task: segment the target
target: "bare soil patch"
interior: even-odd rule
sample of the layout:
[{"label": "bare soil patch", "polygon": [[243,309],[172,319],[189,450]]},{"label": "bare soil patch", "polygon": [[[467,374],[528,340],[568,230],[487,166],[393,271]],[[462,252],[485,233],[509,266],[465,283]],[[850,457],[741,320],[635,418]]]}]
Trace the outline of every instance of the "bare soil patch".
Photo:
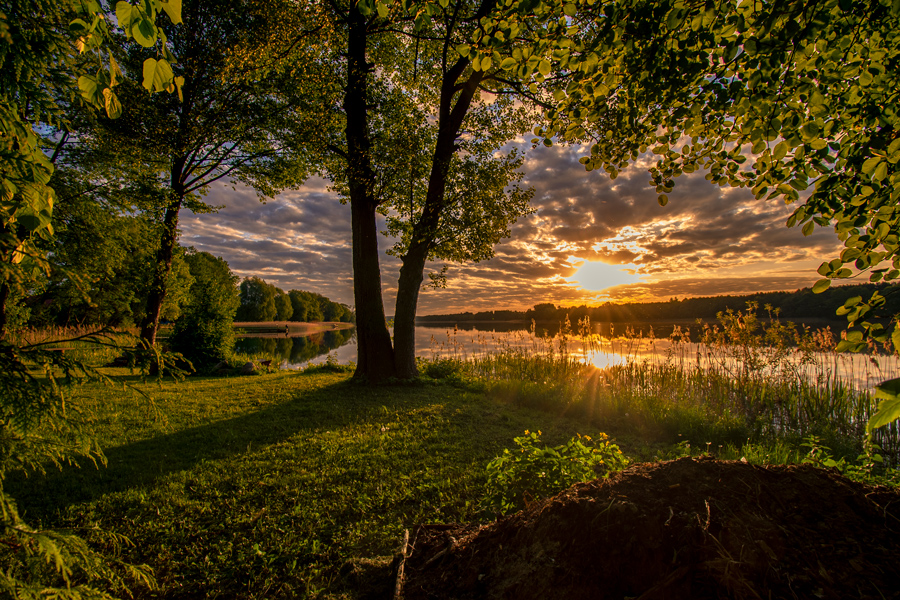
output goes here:
[{"label": "bare soil patch", "polygon": [[603,480],[580,484],[509,517],[486,525],[424,526],[413,532],[406,553],[400,592],[404,600],[487,599],[548,600],[768,598],[828,599],[900,597],[900,490],[868,486],[848,480],[836,472],[805,465],[760,467],[738,462],[686,458],[668,462],[637,465]]}]

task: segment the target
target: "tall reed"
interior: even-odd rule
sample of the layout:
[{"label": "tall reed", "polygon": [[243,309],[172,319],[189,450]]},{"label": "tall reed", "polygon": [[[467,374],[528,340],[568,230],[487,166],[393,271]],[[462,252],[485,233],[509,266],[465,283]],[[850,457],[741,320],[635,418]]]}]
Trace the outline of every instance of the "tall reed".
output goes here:
[{"label": "tall reed", "polygon": [[[676,326],[669,337],[661,339],[628,329],[618,336],[611,324],[609,336],[598,335],[586,318],[573,327],[567,318],[555,336],[540,335],[533,323],[530,333],[479,334],[468,352],[458,340],[459,331],[448,332],[447,340],[432,344],[433,359],[455,362],[459,370],[482,381],[502,400],[577,416],[606,425],[611,423],[634,428],[647,436],[664,440],[691,438],[697,442],[740,445],[748,440],[786,439],[798,442],[807,435],[819,435],[838,451],[852,453],[860,449],[867,421],[876,409],[870,383],[893,376],[898,364],[896,356],[838,354],[833,335],[828,329],[815,331],[782,322],[772,310],[762,320],[754,303],[745,310],[720,313],[717,324],[698,324],[694,331]],[[876,431],[874,438],[895,465],[900,457],[900,433],[896,423]]]},{"label": "tall reed", "polygon": [[20,347],[39,347],[65,352],[67,356],[90,365],[95,366],[111,361],[122,353],[117,344],[130,344],[136,339],[137,329],[115,329],[99,326],[75,326],[67,327],[55,326],[57,327],[27,328],[15,333],[12,341]]}]

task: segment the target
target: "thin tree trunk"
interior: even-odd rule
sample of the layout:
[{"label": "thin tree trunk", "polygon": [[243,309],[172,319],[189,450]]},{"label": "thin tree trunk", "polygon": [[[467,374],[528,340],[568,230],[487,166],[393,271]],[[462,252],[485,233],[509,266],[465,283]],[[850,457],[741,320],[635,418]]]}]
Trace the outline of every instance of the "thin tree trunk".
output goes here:
[{"label": "thin tree trunk", "polygon": [[348,81],[344,99],[344,108],[346,116],[347,168],[352,221],[354,295],[357,315],[358,360],[355,376],[374,383],[395,375],[394,354],[386,322],[382,295],[375,210],[378,204],[373,195],[375,176],[372,163],[367,117],[367,79],[370,68],[366,60],[367,33],[365,20],[353,6],[350,17],[351,21],[348,42]]},{"label": "thin tree trunk", "polygon": [[140,337],[150,345],[155,345],[159,325],[161,310],[167,295],[168,278],[171,271],[175,247],[177,243],[178,223],[179,214],[183,199],[179,194],[177,200],[171,203],[166,209],[160,246],[157,253],[152,283],[148,295],[146,307],[146,313],[141,325]]},{"label": "thin tree trunk", "polygon": [[424,276],[424,267],[440,223],[441,215],[445,208],[446,181],[451,160],[456,150],[456,141],[464,119],[483,76],[483,72],[473,72],[459,90],[458,81],[468,62],[461,60],[443,75],[437,140],[433,156],[425,205],[421,216],[414,225],[411,245],[402,258],[394,322],[394,343],[396,372],[399,378],[412,378],[418,374],[415,359],[415,320],[419,294]]}]

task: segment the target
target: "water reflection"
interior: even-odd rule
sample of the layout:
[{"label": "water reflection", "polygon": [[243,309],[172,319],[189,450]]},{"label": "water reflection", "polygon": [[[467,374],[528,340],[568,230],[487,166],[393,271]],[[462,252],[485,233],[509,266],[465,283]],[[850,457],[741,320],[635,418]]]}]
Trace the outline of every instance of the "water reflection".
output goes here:
[{"label": "water reflection", "polygon": [[[533,353],[564,352],[576,359],[600,368],[646,362],[658,364],[673,362],[683,367],[706,368],[721,366],[730,367],[734,359],[711,353],[709,348],[699,343],[699,327],[675,324],[592,324],[593,335],[586,337],[568,336],[562,347],[558,330],[538,326],[533,334],[520,323],[497,323],[493,324],[468,324],[456,327],[418,325],[416,332],[416,355],[425,358],[448,357],[467,360],[503,351],[514,350]],[[251,354],[264,353],[282,360],[286,368],[298,368],[323,362],[330,352],[341,365],[357,361],[356,329],[343,329],[295,337],[241,337],[236,342],[235,351]],[[856,354],[815,353],[810,360],[803,361],[797,353],[795,375],[820,383],[841,380],[857,389],[871,389],[880,382],[900,375],[900,362],[896,356],[875,356]],[[677,326],[683,334],[676,342],[669,338]]]},{"label": "water reflection", "polygon": [[[737,372],[748,362],[742,358],[742,349],[734,346],[710,346],[700,343],[700,328],[675,324],[635,327],[630,324],[594,324],[591,335],[559,336],[557,331],[542,330],[539,325],[534,333],[521,327],[497,327],[469,324],[469,327],[417,327],[417,355],[429,358],[445,357],[467,360],[507,351],[544,355],[548,353],[563,354],[601,369],[631,363],[669,364],[683,368],[714,369]],[[797,347],[784,349],[785,357],[781,362],[765,358],[774,350],[760,347],[754,361],[761,375],[766,375],[764,364],[788,367],[795,376],[820,385],[830,385],[839,380],[858,390],[870,390],[883,381],[900,375],[900,359],[896,356],[825,352],[801,352]]]},{"label": "water reflection", "polygon": [[[699,319],[685,319],[678,321],[638,322],[590,322],[591,334],[610,339],[624,337],[633,338],[666,339],[677,330],[688,334],[692,342],[699,342],[702,334],[702,323],[712,326],[718,325],[719,321],[715,319]],[[417,330],[428,331],[430,336],[437,332],[443,333],[449,331],[495,334],[508,333],[518,333],[529,334],[534,328],[534,334],[540,338],[551,338],[559,334],[561,327],[559,322],[541,322],[534,324],[521,321],[499,321],[497,322],[446,322],[442,323],[426,322],[417,324]],[[790,321],[798,331],[805,327],[815,330],[828,327],[836,335],[847,326],[846,321],[821,319],[803,320],[794,320]],[[579,325],[573,322],[570,329],[574,333],[578,331]],[[760,323],[768,323],[768,319],[760,319]]]},{"label": "water reflection", "polygon": [[356,359],[356,329],[352,328],[320,332],[305,336],[287,337],[253,337],[249,336],[239,337],[235,342],[235,352],[250,354],[265,354],[281,360],[290,368],[296,368],[324,361],[329,353],[335,354],[339,363],[346,363]]}]

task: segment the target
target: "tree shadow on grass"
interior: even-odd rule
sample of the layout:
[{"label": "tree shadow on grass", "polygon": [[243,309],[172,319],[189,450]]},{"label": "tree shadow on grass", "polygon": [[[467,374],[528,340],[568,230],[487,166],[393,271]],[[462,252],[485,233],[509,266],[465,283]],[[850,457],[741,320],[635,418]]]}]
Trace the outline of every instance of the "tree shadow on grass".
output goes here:
[{"label": "tree shadow on grass", "polygon": [[189,469],[201,462],[223,460],[249,450],[254,450],[286,440],[302,432],[336,429],[374,418],[374,411],[402,403],[407,394],[398,394],[390,388],[368,388],[347,382],[343,382],[299,393],[295,398],[235,417],[116,447],[104,448],[108,466],[96,468],[88,461],[82,461],[82,467],[67,466],[60,470],[49,465],[46,474],[11,473],[4,483],[5,491],[15,498],[26,521],[51,520],[62,514],[68,506],[93,500],[103,495],[134,488],[147,488],[168,474]]}]

